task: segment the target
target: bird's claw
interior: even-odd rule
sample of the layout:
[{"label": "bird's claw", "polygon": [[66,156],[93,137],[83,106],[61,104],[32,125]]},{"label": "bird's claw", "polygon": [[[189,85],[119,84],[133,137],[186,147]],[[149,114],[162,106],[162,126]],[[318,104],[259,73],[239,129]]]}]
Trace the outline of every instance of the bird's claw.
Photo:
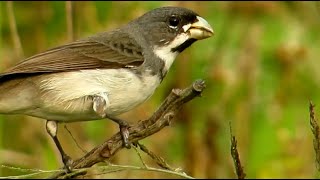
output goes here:
[{"label": "bird's claw", "polygon": [[73,161],[69,156],[65,154],[65,156],[64,154],[62,158],[64,165],[64,167],[69,174],[72,170],[72,166],[71,168]]},{"label": "bird's claw", "polygon": [[120,132],[123,140],[124,146],[128,149],[132,148],[131,147],[131,146],[128,139],[129,137],[129,129],[128,131],[129,125],[120,125]]}]

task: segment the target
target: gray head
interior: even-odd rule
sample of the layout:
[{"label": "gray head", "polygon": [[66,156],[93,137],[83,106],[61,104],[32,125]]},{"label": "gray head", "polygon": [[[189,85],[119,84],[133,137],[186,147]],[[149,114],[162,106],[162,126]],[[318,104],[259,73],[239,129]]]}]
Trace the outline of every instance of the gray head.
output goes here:
[{"label": "gray head", "polygon": [[[147,12],[127,25],[138,29],[139,34],[142,35],[145,41],[149,46],[153,46],[153,48],[167,46],[171,44],[171,50],[174,51],[181,52],[190,45],[197,40],[207,38],[213,35],[213,31],[210,25],[205,20],[192,10],[180,7],[161,7]],[[133,30],[132,27],[129,29]]]}]

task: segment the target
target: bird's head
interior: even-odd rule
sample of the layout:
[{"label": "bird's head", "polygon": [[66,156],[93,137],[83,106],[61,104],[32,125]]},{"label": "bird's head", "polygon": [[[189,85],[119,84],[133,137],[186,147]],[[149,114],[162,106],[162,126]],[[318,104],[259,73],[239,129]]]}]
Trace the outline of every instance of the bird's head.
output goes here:
[{"label": "bird's head", "polygon": [[187,48],[196,41],[210,37],[215,33],[212,28],[206,20],[196,13],[189,9],[184,8],[180,7],[162,7],[150,11],[146,13],[129,24],[134,24],[134,31],[138,33],[141,41],[143,41],[147,47],[152,49],[155,54],[165,62],[166,69],[168,69],[177,55]]}]

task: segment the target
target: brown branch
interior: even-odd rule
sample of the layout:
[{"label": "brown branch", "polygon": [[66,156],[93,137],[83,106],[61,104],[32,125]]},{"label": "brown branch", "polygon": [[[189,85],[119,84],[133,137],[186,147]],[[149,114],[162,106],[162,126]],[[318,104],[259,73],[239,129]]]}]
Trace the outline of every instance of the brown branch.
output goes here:
[{"label": "brown branch", "polygon": [[[129,128],[129,134],[130,132],[129,141],[135,143],[159,131],[163,128],[169,125],[171,120],[179,109],[186,103],[196,97],[200,96],[205,87],[205,82],[202,80],[196,80],[191,86],[187,88],[182,90],[178,89],[174,89],[164,101],[157,111],[148,119],[143,121],[138,122],[137,124]],[[103,143],[94,148],[89,152],[79,159],[74,161],[71,167],[73,169],[85,168],[93,166],[97,163],[105,161],[109,159],[115,155],[120,149],[124,148],[122,139],[119,132],[114,135]],[[49,178],[65,178],[65,173],[57,173]]]},{"label": "brown branch", "polygon": [[236,136],[233,136],[232,132],[231,123],[229,123],[230,128],[231,140],[231,153],[234,163],[234,167],[235,165],[236,172],[238,179],[244,179],[246,175],[243,169],[243,165],[242,167],[239,155],[237,148],[237,141],[235,137]]},{"label": "brown branch", "polygon": [[313,142],[314,148],[316,155],[316,165],[319,172],[320,172],[320,131],[319,126],[317,122],[317,120],[315,116],[314,109],[315,106],[310,100],[309,104],[310,122],[312,132],[314,136]]}]

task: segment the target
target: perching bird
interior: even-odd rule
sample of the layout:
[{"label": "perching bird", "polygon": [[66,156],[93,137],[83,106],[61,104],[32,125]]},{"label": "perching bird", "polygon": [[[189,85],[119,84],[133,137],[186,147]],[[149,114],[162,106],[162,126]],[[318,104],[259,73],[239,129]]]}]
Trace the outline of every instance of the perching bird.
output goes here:
[{"label": "perching bird", "polygon": [[180,53],[196,41],[207,38],[213,35],[213,30],[207,21],[191,10],[179,7],[161,7],[148,12],[140,17],[117,29],[101,33],[54,48],[26,59],[6,71],[0,75],[0,114],[22,114],[47,119],[46,128],[60,152],[66,169],[70,171],[71,158],[64,152],[57,138],[57,122],[69,122],[95,120],[106,118],[110,119],[119,124],[125,147],[129,146],[128,137],[128,124],[123,120],[116,118],[116,116],[132,109],[149,98],[162,81],[176,57]]}]

